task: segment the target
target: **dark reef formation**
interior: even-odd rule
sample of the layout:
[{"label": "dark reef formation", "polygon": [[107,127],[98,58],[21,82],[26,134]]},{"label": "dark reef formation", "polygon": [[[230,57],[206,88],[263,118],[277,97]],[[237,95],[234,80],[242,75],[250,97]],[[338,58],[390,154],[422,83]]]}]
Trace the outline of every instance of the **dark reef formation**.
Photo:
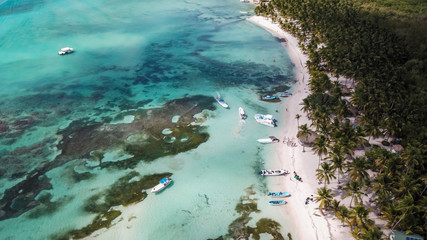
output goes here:
[{"label": "dark reef formation", "polygon": [[233,221],[229,226],[229,230],[227,235],[223,237],[222,236],[215,239],[252,239],[259,240],[262,233],[266,233],[271,235],[273,239],[278,240],[284,240],[284,238],[280,232],[280,224],[272,219],[262,218],[256,223],[256,227],[247,226],[247,223],[252,219],[250,216],[251,213],[256,213],[260,212],[257,208],[257,200],[250,197],[256,194],[251,187],[246,189],[246,194],[240,198],[240,202],[236,206],[236,211],[240,216]]},{"label": "dark reef formation", "polygon": [[[133,171],[119,179],[107,189],[92,196],[87,199],[84,205],[84,211],[90,213],[95,213],[97,214],[93,221],[88,225],[80,229],[71,230],[64,234],[58,234],[51,237],[54,239],[77,239],[85,237],[102,228],[109,228],[114,220],[121,215],[121,212],[112,208],[121,205],[125,206],[143,201],[147,196],[146,190],[151,188],[158,184],[159,180],[165,177],[170,177],[172,173],[165,173],[142,176],[142,179],[137,172]],[[134,181],[130,181],[137,178],[140,180]]]},{"label": "dark reef formation", "polygon": [[[199,120],[193,117],[205,109],[214,110],[214,98],[201,95],[172,100],[159,108],[135,110],[120,114],[116,117],[117,121],[130,114],[135,117],[133,122],[113,124],[109,122],[96,122],[84,119],[74,121],[57,134],[62,137],[59,143],[54,139],[47,139],[37,144],[28,147],[17,149],[8,154],[4,154],[0,159],[6,169],[15,169],[13,174],[0,170],[1,175],[10,179],[24,177],[25,179],[5,191],[0,202],[0,220],[16,217],[41,204],[46,207],[52,202],[36,200],[37,195],[43,190],[51,188],[50,179],[46,178],[45,173],[71,161],[89,159],[100,162],[96,167],[106,168],[127,169],[135,167],[140,161],[152,161],[160,157],[175,154],[193,149],[209,139],[209,135],[205,132],[205,128],[197,124],[191,124]],[[113,162],[102,162],[103,153],[113,148],[120,149],[133,157]],[[52,161],[45,161],[37,165],[26,164],[22,161],[32,157],[43,158],[53,153],[49,150],[55,147],[62,152]],[[78,173],[74,171],[72,174],[74,181],[83,181],[92,177],[90,172]],[[172,118],[177,115],[181,116],[177,122],[172,122]],[[27,125],[26,121],[19,124]],[[44,215],[39,213],[32,216]],[[36,164],[40,162],[32,161]],[[169,130],[166,134],[165,129]]]}]

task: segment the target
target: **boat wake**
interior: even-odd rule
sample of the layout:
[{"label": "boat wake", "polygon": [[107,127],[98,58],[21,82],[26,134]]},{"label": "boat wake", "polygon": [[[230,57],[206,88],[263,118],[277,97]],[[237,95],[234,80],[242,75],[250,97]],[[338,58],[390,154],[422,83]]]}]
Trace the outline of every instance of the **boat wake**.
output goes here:
[{"label": "boat wake", "polygon": [[233,130],[233,134],[239,139],[244,139],[244,138],[240,133],[243,128],[243,127],[246,122],[245,120],[241,119],[240,119],[239,123],[235,129]]}]

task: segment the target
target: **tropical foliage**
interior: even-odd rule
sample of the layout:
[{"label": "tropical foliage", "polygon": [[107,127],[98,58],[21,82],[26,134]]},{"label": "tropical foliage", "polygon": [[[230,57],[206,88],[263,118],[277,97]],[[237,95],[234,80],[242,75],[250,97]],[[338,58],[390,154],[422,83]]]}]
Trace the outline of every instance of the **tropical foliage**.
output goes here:
[{"label": "tropical foliage", "polygon": [[[420,0],[380,0],[376,1],[362,0],[272,0],[268,2],[263,2],[256,8],[255,13],[269,17],[298,38],[301,47],[311,59],[306,63],[311,77],[309,87],[313,93],[303,100],[301,109],[312,122],[311,127],[319,134],[312,146],[319,157],[318,179],[326,185],[318,190],[319,208],[322,212],[331,208],[340,220],[350,226],[354,237],[358,239],[381,239],[382,233],[368,217],[370,209],[363,205],[362,199],[367,192],[374,192],[372,201],[377,205],[377,213],[389,222],[386,227],[427,236],[427,176],[426,172],[427,146],[427,93],[427,44],[427,5]],[[339,201],[334,201],[331,190],[326,187],[329,181],[344,174],[348,177],[345,186],[342,190],[345,196],[351,197],[351,208],[340,205]],[[404,150],[398,153],[376,146],[370,146],[369,140],[382,137],[393,144],[401,144]],[[345,97],[340,84],[337,80],[341,77],[348,78],[353,89],[350,97]],[[299,127],[299,136],[307,136],[310,128],[305,124]],[[363,156],[354,156],[356,150],[370,148]],[[351,121],[346,118],[356,116],[357,120]],[[320,165],[323,155],[325,160]]]}]

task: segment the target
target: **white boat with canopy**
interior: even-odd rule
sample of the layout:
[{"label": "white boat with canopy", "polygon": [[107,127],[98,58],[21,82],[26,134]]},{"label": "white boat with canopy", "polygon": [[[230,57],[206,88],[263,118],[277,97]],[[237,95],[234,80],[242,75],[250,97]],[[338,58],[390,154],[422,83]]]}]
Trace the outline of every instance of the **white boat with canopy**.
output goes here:
[{"label": "white boat with canopy", "polygon": [[256,114],[255,117],[256,121],[260,123],[261,124],[266,125],[272,127],[276,127],[276,120],[272,115],[268,115]]},{"label": "white boat with canopy", "polygon": [[223,107],[225,108],[229,108],[229,106],[224,100],[224,98],[223,100],[218,92],[217,93],[217,97],[214,97],[217,102]]},{"label": "white boat with canopy", "polygon": [[168,178],[162,178],[164,179],[160,180],[159,184],[154,187],[151,191],[152,193],[156,193],[162,190],[172,182],[172,179]]},{"label": "white boat with canopy", "polygon": [[70,47],[64,47],[66,48],[62,48],[58,53],[60,55],[64,55],[69,54],[75,51],[74,50],[74,49]]}]

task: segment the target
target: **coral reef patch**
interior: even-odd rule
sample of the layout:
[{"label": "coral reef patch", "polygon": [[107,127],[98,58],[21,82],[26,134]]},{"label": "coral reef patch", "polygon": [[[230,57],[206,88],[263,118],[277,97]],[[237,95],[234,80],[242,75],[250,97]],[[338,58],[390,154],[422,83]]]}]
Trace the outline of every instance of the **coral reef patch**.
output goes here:
[{"label": "coral reef patch", "polygon": [[[262,218],[256,223],[256,227],[247,226],[248,222],[252,219],[250,216],[251,213],[256,213],[260,212],[257,207],[257,199],[252,198],[251,196],[255,195],[252,186],[246,189],[246,195],[242,196],[239,202],[236,206],[236,211],[240,216],[233,221],[229,226],[228,234],[223,237],[225,239],[250,239],[260,240],[260,233],[266,233],[271,235],[273,239],[284,240],[284,238],[280,232],[280,224],[274,220],[266,218]],[[221,237],[216,239],[223,239]]]},{"label": "coral reef patch", "polygon": [[[40,204],[35,198],[42,190],[51,188],[50,180],[43,174],[75,159],[88,159],[99,158],[105,152],[112,148],[122,149],[125,154],[129,154],[133,156],[124,160],[118,161],[100,162],[99,167],[106,168],[126,169],[133,168],[141,161],[152,161],[160,157],[171,155],[197,148],[201,144],[207,141],[209,137],[204,128],[194,116],[206,109],[211,110],[215,109],[213,98],[199,95],[169,101],[162,107],[150,109],[140,109],[129,111],[117,115],[116,120],[128,115],[136,116],[134,120],[130,123],[111,124],[110,122],[96,122],[87,118],[76,120],[57,133],[63,139],[55,146],[57,139],[47,139],[29,147],[16,149],[6,156],[7,161],[17,165],[16,170],[4,173],[2,177],[17,178],[25,177],[26,178],[5,191],[0,202],[0,220],[16,217]],[[61,152],[51,161],[38,162],[33,161],[36,165],[25,164],[21,161],[33,157],[46,157],[50,154],[53,147]],[[165,141],[165,135],[161,132],[166,128],[171,129],[172,133],[167,135],[179,139],[184,141]],[[78,181],[83,181],[92,177],[87,173],[76,173],[73,177]],[[179,121],[175,122],[170,121],[176,115],[180,115]],[[131,138],[136,135],[144,136],[140,138]],[[99,153],[92,156],[92,152]]]},{"label": "coral reef patch", "polygon": [[[108,228],[112,225],[112,221],[121,215],[121,211],[114,210],[114,206],[118,206],[120,205],[125,206],[143,201],[147,196],[146,190],[151,188],[158,184],[159,180],[165,177],[170,177],[172,173],[164,173],[148,175],[141,177],[136,171],[132,171],[119,179],[107,189],[87,199],[84,206],[84,211],[97,214],[93,221],[88,225],[80,229],[71,230],[64,234],[58,234],[57,236],[53,236],[54,239],[77,239],[89,236],[89,235],[98,230],[104,228]],[[141,178],[138,180],[134,180],[137,178]]]}]

